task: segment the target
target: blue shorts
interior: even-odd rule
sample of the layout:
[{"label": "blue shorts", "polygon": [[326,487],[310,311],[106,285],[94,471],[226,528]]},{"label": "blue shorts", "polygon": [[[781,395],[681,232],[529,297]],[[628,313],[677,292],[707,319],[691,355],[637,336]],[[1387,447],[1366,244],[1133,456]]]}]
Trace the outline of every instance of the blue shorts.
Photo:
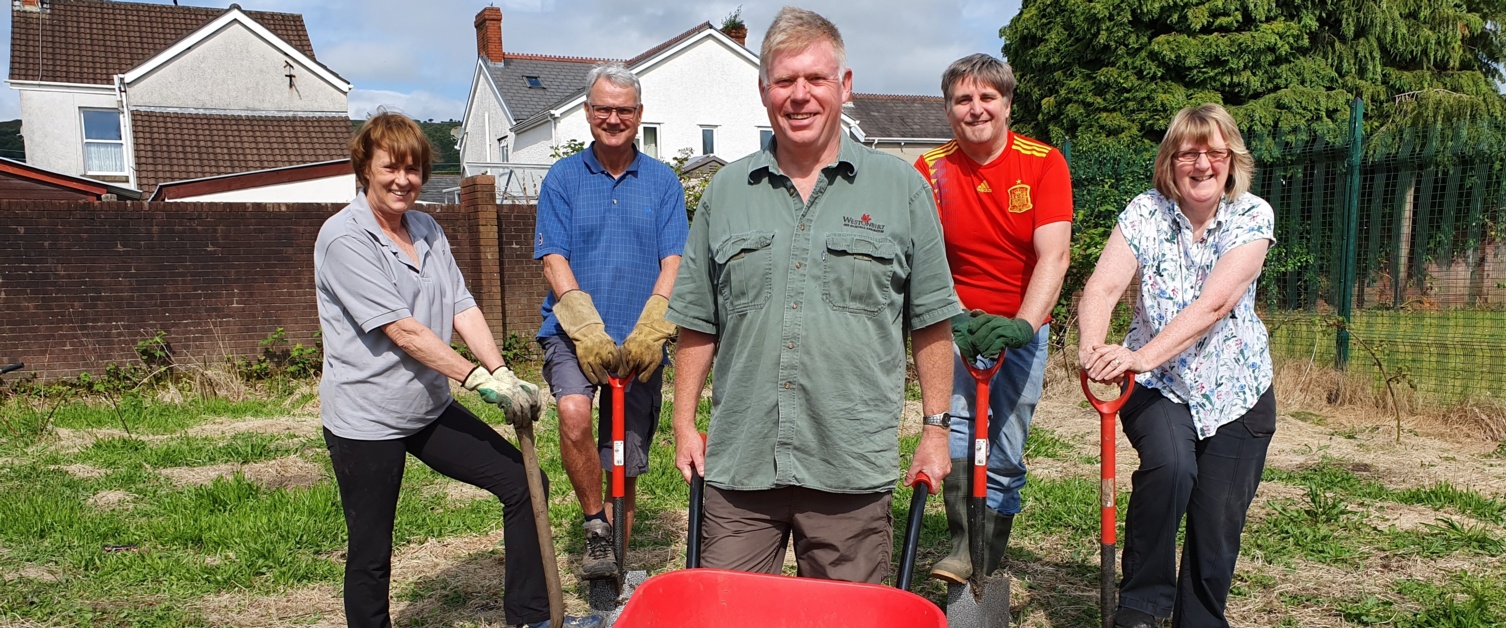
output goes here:
[{"label": "blue shorts", "polygon": [[[662,387],[663,369],[661,365],[646,383],[632,379],[625,388],[624,407],[624,469],[627,477],[636,477],[648,471],[648,447],[657,428],[662,407]],[[537,339],[544,351],[543,376],[557,401],[565,396],[575,394],[594,397],[598,387],[588,380],[579,365],[573,342],[566,335],[541,337]],[[611,413],[613,390],[611,386],[601,386],[602,394],[599,401],[597,437],[602,469],[610,471],[613,460]]]}]

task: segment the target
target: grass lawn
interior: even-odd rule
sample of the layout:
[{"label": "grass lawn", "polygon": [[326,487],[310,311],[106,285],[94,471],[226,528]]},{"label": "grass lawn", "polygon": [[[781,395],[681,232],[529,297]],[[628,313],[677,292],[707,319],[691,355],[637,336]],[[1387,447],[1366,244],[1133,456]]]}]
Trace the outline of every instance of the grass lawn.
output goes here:
[{"label": "grass lawn", "polygon": [[[1362,380],[1382,386],[1384,378],[1371,356],[1378,357],[1388,377],[1400,377],[1398,386],[1403,389],[1414,388],[1419,397],[1431,402],[1446,404],[1483,398],[1506,399],[1506,361],[1500,357],[1506,344],[1506,311],[1478,310],[1451,310],[1435,312],[1418,312],[1394,310],[1362,310],[1355,312],[1351,326],[1350,372]],[[1283,358],[1311,360],[1320,365],[1334,365],[1336,329],[1317,322],[1305,313],[1272,312],[1261,315],[1271,331],[1273,352]]]},{"label": "grass lawn", "polygon": [[[340,624],[339,587],[345,541],[338,497],[308,391],[276,399],[246,402],[190,400],[171,403],[128,396],[113,403],[69,403],[38,407],[12,399],[0,406],[0,602],[0,626],[74,625],[153,626]],[[1302,626],[1506,626],[1506,453],[1461,453],[1454,444],[1437,444],[1432,475],[1418,474],[1380,437],[1309,410],[1285,416],[1247,532],[1230,608],[1237,625]],[[1017,621],[1028,626],[1096,626],[1098,565],[1096,491],[1096,417],[1067,386],[1055,385],[1042,405],[1026,451],[1033,471],[1011,548]],[[500,625],[500,509],[494,498],[438,475],[411,458],[397,510],[393,611],[398,625]],[[640,479],[640,506],[629,568],[661,572],[683,566],[686,486],[673,466],[667,403],[649,474]],[[571,607],[585,609],[573,575],[581,554],[580,511],[559,464],[553,411],[535,431],[551,487],[550,511]],[[945,552],[947,524],[938,498],[926,508],[919,575]],[[1127,505],[1133,452],[1121,439],[1120,515]],[[1444,469],[1488,469],[1488,479],[1438,480]],[[498,427],[501,414],[464,393],[460,400]],[[914,590],[935,601],[944,601],[944,587],[921,577]],[[903,525],[911,494],[899,487],[894,498],[895,525]],[[908,456],[916,437],[900,442]]]}]

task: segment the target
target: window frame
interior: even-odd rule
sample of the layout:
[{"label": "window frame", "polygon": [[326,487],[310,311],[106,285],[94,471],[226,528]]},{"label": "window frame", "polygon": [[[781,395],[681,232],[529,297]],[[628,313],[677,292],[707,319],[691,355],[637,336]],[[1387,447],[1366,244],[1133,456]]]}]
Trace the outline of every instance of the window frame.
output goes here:
[{"label": "window frame", "polygon": [[716,136],[717,126],[702,125],[701,127],[701,155],[714,155],[716,147]]},{"label": "window frame", "polygon": [[[80,147],[84,174],[89,175],[118,176],[129,176],[129,165],[126,158],[125,135],[123,125],[123,117],[120,111],[116,109],[93,107],[79,107],[80,135]],[[90,139],[89,134],[89,126],[86,121],[86,114],[91,112],[110,113],[115,115],[116,129],[120,139]],[[122,168],[118,171],[92,169],[89,156],[88,148],[90,144],[99,145],[111,145],[119,147],[119,159]]]},{"label": "window frame", "polygon": [[[639,150],[649,157],[656,159],[661,159],[661,154],[662,140],[660,131],[662,127],[656,123],[654,124],[640,124],[639,128],[639,132],[635,142]],[[649,131],[653,132],[655,141],[652,152],[647,147],[646,136]]]}]

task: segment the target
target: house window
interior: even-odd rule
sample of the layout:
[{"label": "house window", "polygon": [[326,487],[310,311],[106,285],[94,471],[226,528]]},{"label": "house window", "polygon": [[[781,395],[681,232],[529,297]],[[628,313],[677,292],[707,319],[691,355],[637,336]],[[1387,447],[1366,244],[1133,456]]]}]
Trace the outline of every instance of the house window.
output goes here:
[{"label": "house window", "polygon": [[524,76],[527,87],[531,89],[541,89],[544,87],[539,76]]},{"label": "house window", "polygon": [[84,137],[83,143],[85,170],[87,174],[126,174],[123,142],[119,112],[114,110],[81,109]]},{"label": "house window", "polygon": [[759,129],[759,147],[766,147],[773,136],[773,133],[771,129]]},{"label": "house window", "polygon": [[645,125],[640,128],[639,141],[641,151],[650,157],[656,159],[660,159],[659,134],[659,128],[656,126]]},{"label": "house window", "polygon": [[509,149],[506,137],[497,138],[497,162],[501,163],[505,163],[509,161]]},{"label": "house window", "polygon": [[701,131],[702,147],[701,154],[708,155],[714,154],[715,150],[715,127],[702,127]]}]

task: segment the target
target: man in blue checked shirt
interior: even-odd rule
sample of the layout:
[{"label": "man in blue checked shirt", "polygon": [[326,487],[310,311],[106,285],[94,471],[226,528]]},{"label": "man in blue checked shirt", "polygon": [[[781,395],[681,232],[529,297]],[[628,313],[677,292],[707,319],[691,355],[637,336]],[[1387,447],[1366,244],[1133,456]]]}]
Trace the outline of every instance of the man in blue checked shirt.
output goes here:
[{"label": "man in blue checked shirt", "polygon": [[[618,62],[596,66],[587,76],[588,93],[584,109],[594,141],[586,150],[554,163],[543,182],[539,200],[534,257],[541,260],[551,291],[542,305],[543,323],[537,338],[544,351],[543,374],[557,400],[562,462],[583,510],[587,555],[581,566],[583,579],[614,578],[616,568],[612,547],[612,525],[625,525],[630,536],[635,508],[635,478],[647,471],[648,448],[660,417],[664,343],[677,329],[664,318],[688,231],[683,189],[672,168],[638,151],[634,144],[643,111],[639,79]],[[625,375],[632,372],[638,379],[625,390],[625,511],[621,519],[605,510],[603,468],[612,465],[610,413],[613,389],[606,385],[608,374]],[[591,403],[598,386],[602,387],[597,438],[592,439]]]}]

